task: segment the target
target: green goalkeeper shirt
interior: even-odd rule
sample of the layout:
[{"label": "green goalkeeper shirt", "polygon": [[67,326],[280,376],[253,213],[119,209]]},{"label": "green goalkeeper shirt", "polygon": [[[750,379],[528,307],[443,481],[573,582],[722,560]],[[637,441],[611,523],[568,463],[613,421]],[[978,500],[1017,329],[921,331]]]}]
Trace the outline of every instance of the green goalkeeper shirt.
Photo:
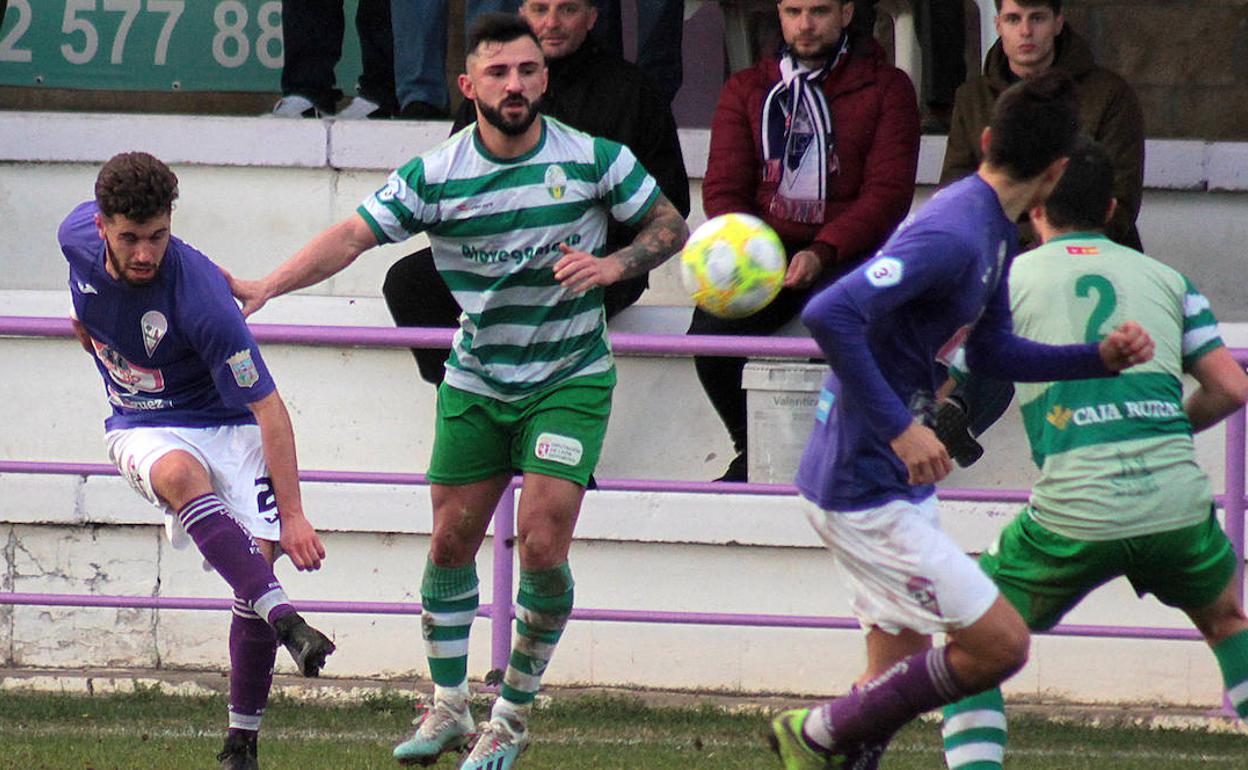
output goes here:
[{"label": "green goalkeeper shirt", "polygon": [[1196,463],[1190,423],[1183,409],[1181,376],[1199,357],[1223,344],[1209,302],[1182,273],[1096,233],[1069,233],[1017,258],[1010,274],[1011,307],[1017,334],[1043,343],[1060,344],[1098,341],[1124,321],[1136,320],[1156,342],[1154,359],[1111,378],[1018,384],[1021,409],[1034,460],[1042,472],[1031,496],[1032,518],[1058,534],[1082,540],[1106,540],[1166,531],[1200,522],[1209,515],[1212,495],[1208,478]]}]

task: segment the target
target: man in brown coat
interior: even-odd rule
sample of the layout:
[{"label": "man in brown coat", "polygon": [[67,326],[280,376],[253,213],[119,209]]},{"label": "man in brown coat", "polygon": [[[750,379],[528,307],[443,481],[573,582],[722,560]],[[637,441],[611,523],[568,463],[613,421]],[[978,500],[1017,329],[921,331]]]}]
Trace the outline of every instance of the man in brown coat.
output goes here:
[{"label": "man in brown coat", "polygon": [[[987,52],[983,76],[961,86],[957,92],[940,182],[942,186],[974,172],[981,160],[980,137],[997,97],[1015,81],[1056,68],[1064,69],[1074,80],[1082,130],[1108,149],[1114,168],[1114,195],[1119,205],[1105,232],[1114,241],[1140,251],[1141,245],[1135,222],[1139,212],[1143,182],[1144,152],[1144,131],[1142,111],[1135,93],[1121,77],[1097,64],[1087,43],[1064,23],[1061,0],[997,0],[996,30],[1001,38]],[[1036,239],[1029,223],[1022,223],[1021,234],[1025,243],[1033,245]]]}]

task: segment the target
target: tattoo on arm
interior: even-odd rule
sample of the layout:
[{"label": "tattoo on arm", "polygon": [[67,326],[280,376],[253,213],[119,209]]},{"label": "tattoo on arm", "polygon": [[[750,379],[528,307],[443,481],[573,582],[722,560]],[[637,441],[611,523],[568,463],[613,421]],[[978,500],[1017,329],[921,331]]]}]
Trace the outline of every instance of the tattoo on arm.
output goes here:
[{"label": "tattoo on arm", "polygon": [[638,224],[639,230],[631,244],[614,253],[624,268],[623,278],[630,278],[650,271],[680,251],[688,237],[689,231],[684,219],[669,200],[661,193],[655,203]]}]

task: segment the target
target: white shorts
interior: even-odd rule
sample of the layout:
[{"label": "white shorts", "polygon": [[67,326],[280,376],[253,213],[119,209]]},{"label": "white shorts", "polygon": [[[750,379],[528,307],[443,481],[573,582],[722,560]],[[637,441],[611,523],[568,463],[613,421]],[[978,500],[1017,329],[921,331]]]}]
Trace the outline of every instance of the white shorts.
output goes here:
[{"label": "white shorts", "polygon": [[235,425],[206,428],[144,427],[108,431],[104,437],[109,457],[132,487],[151,504],[165,511],[166,532],[172,545],[180,550],[191,543],[176,513],[160,499],[151,486],[150,471],[155,462],[171,451],[181,450],[190,454],[207,470],[214,490],[238,522],[257,540],[280,541],[280,523],[263,451],[260,431],[257,425]]},{"label": "white shorts", "polygon": [[851,512],[826,511],[808,503],[807,516],[832,553],[853,594],[852,610],[865,630],[874,627],[895,635],[905,628],[924,634],[955,631],[969,626],[985,614],[1000,592],[990,578],[939,528],[935,495],[921,502],[893,501],[873,509]]}]

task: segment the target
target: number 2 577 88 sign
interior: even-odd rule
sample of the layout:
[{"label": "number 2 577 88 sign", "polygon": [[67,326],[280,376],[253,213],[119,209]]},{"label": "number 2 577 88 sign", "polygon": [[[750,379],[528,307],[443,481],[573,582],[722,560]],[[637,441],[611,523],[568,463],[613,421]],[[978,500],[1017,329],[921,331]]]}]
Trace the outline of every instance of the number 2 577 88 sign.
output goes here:
[{"label": "number 2 577 88 sign", "polygon": [[88,89],[278,91],[283,60],[281,0],[10,0],[0,33],[0,85]]}]

